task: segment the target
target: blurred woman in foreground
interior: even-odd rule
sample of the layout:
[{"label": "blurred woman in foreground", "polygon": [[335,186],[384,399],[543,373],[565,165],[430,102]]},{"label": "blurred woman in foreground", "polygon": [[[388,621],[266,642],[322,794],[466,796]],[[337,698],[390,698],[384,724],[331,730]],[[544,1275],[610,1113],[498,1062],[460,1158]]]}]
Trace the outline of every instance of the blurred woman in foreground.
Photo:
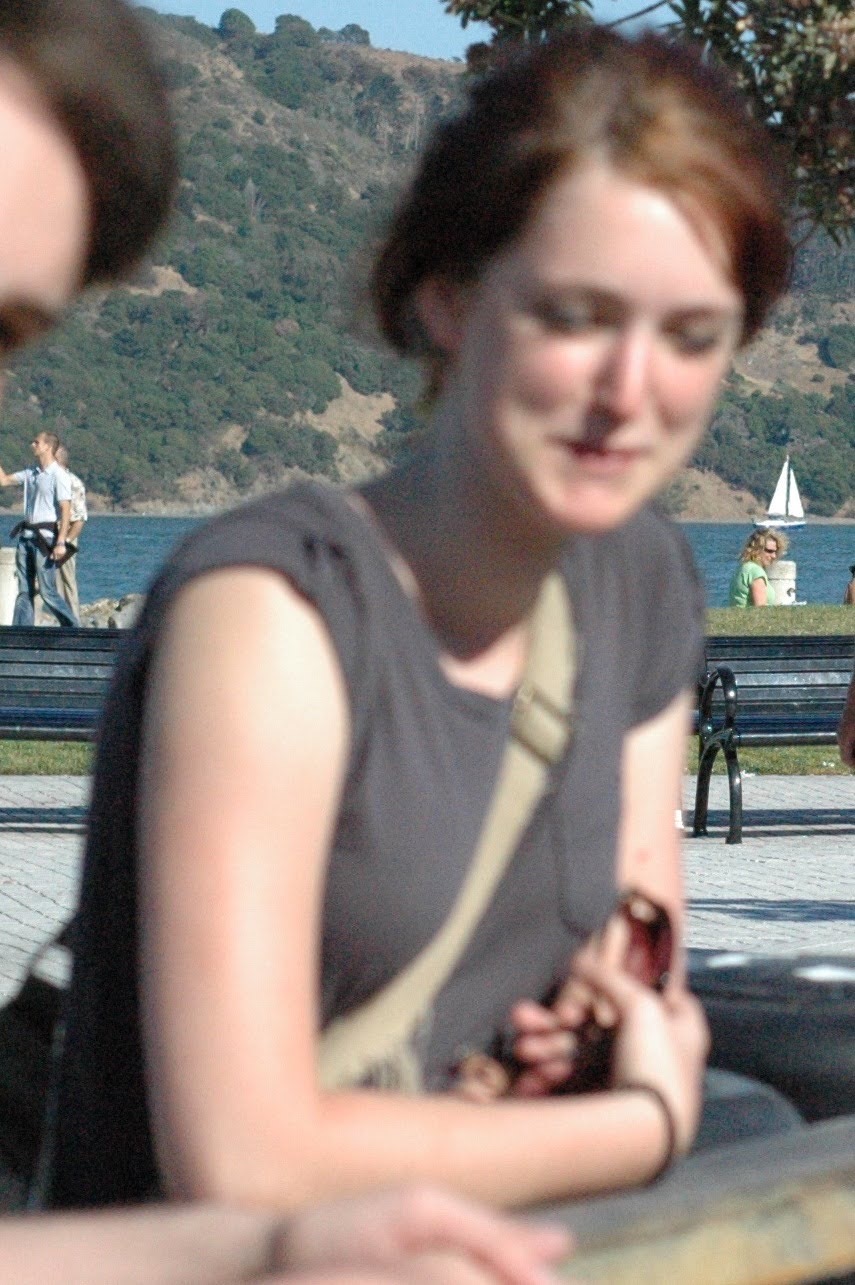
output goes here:
[{"label": "blurred woman in foreground", "polygon": [[[51,1200],[92,1205],[165,1191],[287,1207],[417,1177],[502,1205],[520,1205],[646,1181],[689,1147],[697,1125],[706,1037],[702,1014],[686,990],[679,948],[684,901],[674,817],[702,628],[702,599],[683,538],[648,506],[697,447],[736,348],[754,334],[786,281],[790,250],[768,141],[719,75],[690,53],[649,34],[636,40],[584,28],[518,53],[471,88],[467,107],[439,129],[397,211],[371,277],[376,313],[388,341],[424,362],[432,402],[424,449],[379,480],[349,492],[305,483],[215,521],[184,545],[155,585],[114,684],[98,758],[54,1146]],[[316,1070],[329,1030],[387,986],[435,937],[465,882],[519,704],[537,604],[548,581],[570,602],[577,659],[569,744],[462,956],[407,1044],[423,1092],[390,1092],[383,1068],[330,1088]],[[661,993],[640,983],[599,936],[630,888],[668,913],[679,943]],[[505,1098],[476,1105],[456,1093],[465,1061],[505,1040],[514,1051]],[[613,1055],[596,1093],[550,1094],[573,1076],[583,1032],[594,1018],[614,1028]]]}]

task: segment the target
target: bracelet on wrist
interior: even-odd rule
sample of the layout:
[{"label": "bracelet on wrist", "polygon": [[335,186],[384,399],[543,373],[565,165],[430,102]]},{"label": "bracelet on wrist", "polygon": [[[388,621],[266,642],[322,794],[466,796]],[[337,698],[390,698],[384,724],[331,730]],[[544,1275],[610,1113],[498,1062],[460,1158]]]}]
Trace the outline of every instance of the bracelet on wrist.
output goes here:
[{"label": "bracelet on wrist", "polygon": [[659,1106],[666,1130],[666,1147],[663,1159],[648,1181],[649,1185],[655,1183],[667,1172],[677,1155],[677,1130],[672,1109],[663,1094],[652,1084],[638,1082],[628,1083],[621,1086],[624,1091],[645,1093]]}]

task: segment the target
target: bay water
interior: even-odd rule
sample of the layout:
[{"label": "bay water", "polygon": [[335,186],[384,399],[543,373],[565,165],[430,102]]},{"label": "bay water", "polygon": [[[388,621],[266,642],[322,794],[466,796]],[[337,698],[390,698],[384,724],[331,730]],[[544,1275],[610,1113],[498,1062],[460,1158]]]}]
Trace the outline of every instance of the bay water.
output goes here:
[{"label": "bay water", "polygon": [[[203,520],[197,517],[151,517],[94,515],[85,528],[78,569],[81,602],[144,592],[150,580],[176,543]],[[811,524],[790,533],[789,558],[797,563],[797,597],[812,604],[839,603],[849,576],[848,567],[855,562],[855,524]],[[726,606],[728,587],[740,550],[751,529],[747,523],[681,523],[704,579],[710,606]]]}]

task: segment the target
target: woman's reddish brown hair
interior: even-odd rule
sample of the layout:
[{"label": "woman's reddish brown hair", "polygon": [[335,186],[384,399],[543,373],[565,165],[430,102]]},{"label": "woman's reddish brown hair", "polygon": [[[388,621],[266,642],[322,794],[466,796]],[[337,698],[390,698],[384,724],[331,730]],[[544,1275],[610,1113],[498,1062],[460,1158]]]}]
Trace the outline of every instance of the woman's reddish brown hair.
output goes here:
[{"label": "woman's reddish brown hair", "polygon": [[669,195],[704,236],[712,227],[726,250],[729,274],[745,300],[743,342],[753,337],[787,284],[791,260],[786,186],[768,132],[754,121],[724,72],[701,58],[697,51],[650,32],[631,39],[603,27],[583,26],[513,52],[471,85],[464,110],[438,128],[397,210],[374,263],[369,286],[375,311],[385,337],[401,352],[435,359],[417,321],[414,298],[421,283],[433,277],[461,283],[474,281],[488,261],[522,231],[553,180],[587,161],[598,160]]}]

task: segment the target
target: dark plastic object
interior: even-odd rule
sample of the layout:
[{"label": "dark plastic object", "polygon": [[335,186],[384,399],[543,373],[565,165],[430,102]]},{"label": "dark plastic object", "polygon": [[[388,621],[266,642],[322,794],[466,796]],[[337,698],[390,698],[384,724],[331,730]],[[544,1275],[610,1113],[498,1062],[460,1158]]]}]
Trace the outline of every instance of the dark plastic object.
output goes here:
[{"label": "dark plastic object", "polygon": [[855,958],[803,955],[786,957],[744,956],[694,951],[690,953],[690,980],[692,989],[704,1005],[712,1035],[710,1065],[742,1074],[772,1085],[790,1099],[807,1121],[813,1122],[855,1112]]}]

